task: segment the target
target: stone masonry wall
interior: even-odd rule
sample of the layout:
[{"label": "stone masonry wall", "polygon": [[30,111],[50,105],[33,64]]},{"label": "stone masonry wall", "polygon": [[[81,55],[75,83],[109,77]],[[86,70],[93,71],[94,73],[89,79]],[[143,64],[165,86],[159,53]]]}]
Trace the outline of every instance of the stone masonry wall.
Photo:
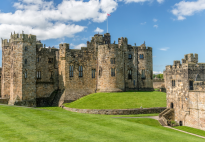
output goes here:
[{"label": "stone masonry wall", "polygon": [[40,71],[40,75],[37,79],[37,98],[48,97],[50,96],[52,92],[58,89],[58,59],[56,59],[56,54],[58,51],[58,49],[54,48],[43,48],[43,45],[39,43],[37,50],[36,63],[37,61],[36,65],[37,69],[35,70],[39,73]]},{"label": "stone masonry wall", "polygon": [[153,79],[153,88],[165,88],[165,84],[164,79]]},{"label": "stone masonry wall", "polygon": [[111,115],[125,115],[140,114],[145,114],[160,113],[166,109],[165,107],[151,108],[134,109],[79,109],[73,108],[63,107],[64,109],[69,111],[83,113],[96,114]]}]

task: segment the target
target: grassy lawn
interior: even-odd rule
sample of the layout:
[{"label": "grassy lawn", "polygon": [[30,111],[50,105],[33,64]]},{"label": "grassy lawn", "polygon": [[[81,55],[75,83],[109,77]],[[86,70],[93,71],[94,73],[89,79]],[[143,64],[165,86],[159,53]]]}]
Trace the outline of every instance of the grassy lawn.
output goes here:
[{"label": "grassy lawn", "polygon": [[198,129],[193,128],[185,126],[176,126],[178,127],[174,127],[174,128],[185,131],[195,134],[202,136],[204,136],[205,138],[205,131]]},{"label": "grassy lawn", "polygon": [[162,92],[152,91],[154,92],[137,91],[139,92],[133,91],[135,92],[127,92],[107,93],[99,93],[91,94],[87,96],[83,97],[78,100],[71,103],[64,104],[64,106],[72,108],[87,109],[124,109],[135,108],[139,108],[142,106],[143,108],[160,107],[166,107],[166,93]]},{"label": "grassy lawn", "polygon": [[191,142],[195,141],[200,142],[204,142],[204,139],[200,138],[163,127],[158,124],[156,120],[146,119],[147,118],[133,119],[126,119],[128,118],[123,119],[111,118],[103,115],[83,114],[76,113],[67,111],[60,108],[53,107],[51,108],[30,108],[0,105],[0,126],[1,130],[0,135],[0,141],[5,142],[59,142],[63,141],[76,142],[129,142],[165,142],[163,141],[169,142],[182,141]]}]

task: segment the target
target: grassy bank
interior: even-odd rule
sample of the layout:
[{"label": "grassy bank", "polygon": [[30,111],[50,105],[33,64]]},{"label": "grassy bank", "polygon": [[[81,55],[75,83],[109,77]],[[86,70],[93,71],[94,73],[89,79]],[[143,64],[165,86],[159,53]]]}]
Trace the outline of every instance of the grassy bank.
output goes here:
[{"label": "grassy bank", "polygon": [[165,142],[181,141],[192,142],[194,141],[201,142],[205,140],[203,139],[163,127],[158,124],[156,120],[152,120],[144,118],[136,119],[120,119],[112,118],[105,116],[101,115],[85,114],[80,114],[66,111],[60,108],[37,108],[39,109],[10,106],[0,105],[0,126],[1,130],[0,137],[0,141],[7,142],[15,141],[16,142],[62,142],[60,141],[79,142],[83,141],[90,142],[105,142],[109,141],[116,142],[122,141],[123,142],[137,142],[135,141],[142,142]]},{"label": "grassy bank", "polygon": [[185,126],[176,126],[178,127],[174,127],[174,128],[188,132],[202,136],[204,136],[205,138],[205,131],[198,129],[193,128]]},{"label": "grassy bank", "polygon": [[66,107],[84,109],[124,109],[135,108],[139,108],[142,106],[143,108],[160,107],[166,107],[166,93],[162,92],[158,92],[156,91],[150,92],[141,91],[137,92],[127,92],[107,93],[99,93],[91,94],[71,103],[65,104],[64,104]]}]

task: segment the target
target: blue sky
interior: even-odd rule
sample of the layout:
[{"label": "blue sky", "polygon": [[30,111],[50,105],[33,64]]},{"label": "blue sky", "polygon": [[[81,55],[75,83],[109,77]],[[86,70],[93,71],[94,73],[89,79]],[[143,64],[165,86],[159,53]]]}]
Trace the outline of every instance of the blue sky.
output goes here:
[{"label": "blue sky", "polygon": [[[151,46],[153,49],[153,69],[154,73],[164,72],[165,66],[173,64],[173,60],[181,60],[184,56],[184,54],[193,53],[199,53],[199,62],[205,62],[205,47],[205,0],[124,0],[43,0],[5,0],[1,1],[0,10],[0,37],[4,39],[9,39],[11,32],[21,33],[23,29],[25,34],[33,34],[47,46],[54,46],[58,48],[58,43],[69,43],[71,48],[79,48],[82,46],[86,47],[86,41],[90,40],[93,35],[99,32],[103,34],[107,32],[107,13],[112,14],[108,18],[108,31],[111,35],[111,42],[118,41],[118,38],[123,37],[128,37],[128,44],[134,45],[135,42],[139,46],[145,41],[147,46]],[[0,65],[1,63],[1,53],[0,51]]]}]

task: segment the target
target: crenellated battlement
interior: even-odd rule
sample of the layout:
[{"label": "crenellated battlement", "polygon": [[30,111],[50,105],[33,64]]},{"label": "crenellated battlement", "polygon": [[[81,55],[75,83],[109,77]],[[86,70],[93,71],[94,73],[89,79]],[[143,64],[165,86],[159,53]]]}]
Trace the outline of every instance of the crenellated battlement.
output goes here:
[{"label": "crenellated battlement", "polygon": [[188,63],[193,62],[194,63],[198,63],[198,54],[195,53],[193,56],[193,53],[191,53],[189,54],[184,55],[184,59],[182,59],[182,63]]},{"label": "crenellated battlement", "polygon": [[6,46],[10,46],[9,41],[6,39],[2,39],[2,47]]}]

